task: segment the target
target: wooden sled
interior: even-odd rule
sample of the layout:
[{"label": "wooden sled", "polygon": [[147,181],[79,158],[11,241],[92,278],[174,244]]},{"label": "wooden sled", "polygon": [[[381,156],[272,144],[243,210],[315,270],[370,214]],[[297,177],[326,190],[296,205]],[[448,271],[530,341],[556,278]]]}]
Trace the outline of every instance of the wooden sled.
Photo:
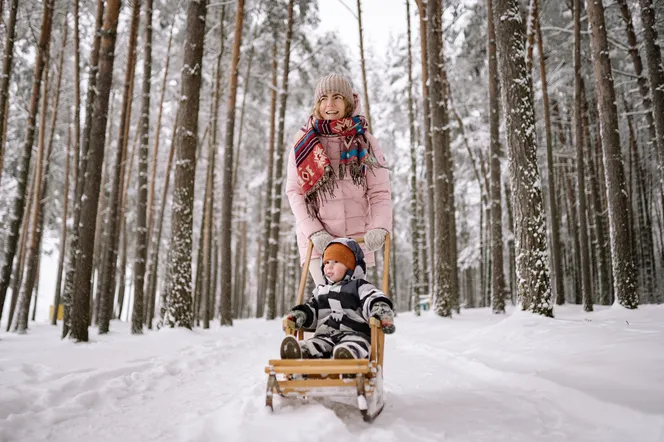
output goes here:
[{"label": "wooden sled", "polygon": [[[371,423],[382,412],[384,405],[383,373],[384,335],[378,319],[370,318],[371,336],[370,359],[352,359],[348,360],[332,359],[272,359],[264,370],[268,375],[266,398],[266,406],[273,410],[273,395],[278,394],[283,397],[296,398],[321,397],[356,397],[358,406],[365,422]],[[304,295],[313,246],[310,240],[308,247],[299,286],[296,304],[303,304]],[[382,291],[388,295],[388,281],[390,238],[389,233],[385,240]],[[295,330],[287,327],[284,319],[284,328],[287,335],[294,335],[299,341],[304,339],[304,329]],[[357,243],[362,243],[364,239],[358,239]]]}]

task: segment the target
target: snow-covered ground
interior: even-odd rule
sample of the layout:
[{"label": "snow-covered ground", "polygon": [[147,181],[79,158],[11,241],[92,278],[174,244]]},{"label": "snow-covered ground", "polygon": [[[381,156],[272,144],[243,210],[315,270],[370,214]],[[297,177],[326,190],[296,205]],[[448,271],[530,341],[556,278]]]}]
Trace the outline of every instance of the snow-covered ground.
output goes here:
[{"label": "snow-covered ground", "polygon": [[632,312],[616,306],[585,315],[576,305],[556,309],[556,319],[548,319],[521,312],[496,317],[485,309],[464,311],[452,320],[445,320],[428,313],[419,318],[403,313],[397,319],[397,333],[386,338],[385,374],[386,408],[373,424],[364,423],[356,406],[324,400],[275,400],[274,414],[264,407],[266,379],[264,368],[268,359],[278,357],[278,346],[282,336],[280,321],[240,320],[231,328],[192,331],[167,329],[137,337],[130,335],[127,323],[114,322],[109,335],[98,336],[93,328],[90,344],[77,344],[59,339],[59,330],[47,324],[32,324],[28,335],[0,333],[0,441],[143,441],[334,441],[545,441],[664,442],[664,306],[643,306]]}]

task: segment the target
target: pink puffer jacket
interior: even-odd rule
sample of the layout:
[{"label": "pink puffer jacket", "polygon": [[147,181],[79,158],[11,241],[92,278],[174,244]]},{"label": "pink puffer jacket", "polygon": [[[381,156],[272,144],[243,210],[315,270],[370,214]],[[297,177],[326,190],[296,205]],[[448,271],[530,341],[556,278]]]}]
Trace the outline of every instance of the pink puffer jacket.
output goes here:
[{"label": "pink puffer jacket", "polygon": [[[307,213],[302,190],[298,184],[297,171],[294,152],[294,148],[289,148],[286,191],[290,205],[296,220],[297,241],[300,254],[300,264],[304,264],[309,236],[317,231],[325,230],[334,237],[363,237],[368,230],[375,228],[382,228],[390,232],[392,231],[392,207],[389,171],[384,168],[376,167],[366,172],[366,187],[356,186],[352,181],[349,174],[342,180],[338,180],[338,187],[334,192],[334,197],[330,197],[320,205],[319,219],[309,217]],[[342,143],[342,137],[319,137],[337,177]],[[367,133],[372,153],[381,165],[386,165],[384,154],[377,140],[372,135]],[[375,263],[374,254],[364,249],[366,265],[371,266]],[[300,131],[295,137],[293,145],[301,138],[304,132]],[[319,258],[320,254],[314,249],[312,258]]]}]

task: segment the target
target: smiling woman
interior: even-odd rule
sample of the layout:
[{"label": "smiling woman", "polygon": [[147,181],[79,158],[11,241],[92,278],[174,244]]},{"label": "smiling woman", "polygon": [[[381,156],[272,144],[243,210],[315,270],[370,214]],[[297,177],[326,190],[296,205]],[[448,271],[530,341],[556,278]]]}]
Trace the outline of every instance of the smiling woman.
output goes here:
[{"label": "smiling woman", "polygon": [[392,228],[392,207],[389,175],[383,153],[378,142],[368,131],[368,124],[364,116],[359,114],[359,99],[348,80],[339,74],[331,74],[320,79],[315,89],[312,113],[304,127],[295,135],[293,148],[289,155],[286,190],[291,208],[295,216],[300,262],[304,262],[309,239],[315,244],[309,269],[316,284],[322,284],[324,280],[321,268],[320,257],[326,246],[334,237],[364,237],[365,241],[363,245],[367,266],[374,265],[373,251],[378,249],[383,245],[386,235]]}]

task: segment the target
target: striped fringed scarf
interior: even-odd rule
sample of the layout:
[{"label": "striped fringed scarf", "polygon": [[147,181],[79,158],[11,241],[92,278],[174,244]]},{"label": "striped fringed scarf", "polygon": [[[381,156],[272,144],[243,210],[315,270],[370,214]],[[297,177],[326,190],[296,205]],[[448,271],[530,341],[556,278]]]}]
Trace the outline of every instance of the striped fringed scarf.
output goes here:
[{"label": "striped fringed scarf", "polygon": [[373,168],[373,163],[370,159],[369,144],[365,134],[368,128],[367,120],[362,115],[334,120],[320,120],[311,118],[307,126],[309,129],[295,145],[295,158],[298,176],[298,182],[303,191],[307,212],[313,218],[317,217],[322,202],[326,200],[328,196],[334,196],[334,190],[337,185],[337,179],[326,152],[318,137],[323,136],[339,136],[344,137],[339,167],[339,179],[343,179],[348,171],[354,184],[359,186],[365,184],[366,168]]}]

